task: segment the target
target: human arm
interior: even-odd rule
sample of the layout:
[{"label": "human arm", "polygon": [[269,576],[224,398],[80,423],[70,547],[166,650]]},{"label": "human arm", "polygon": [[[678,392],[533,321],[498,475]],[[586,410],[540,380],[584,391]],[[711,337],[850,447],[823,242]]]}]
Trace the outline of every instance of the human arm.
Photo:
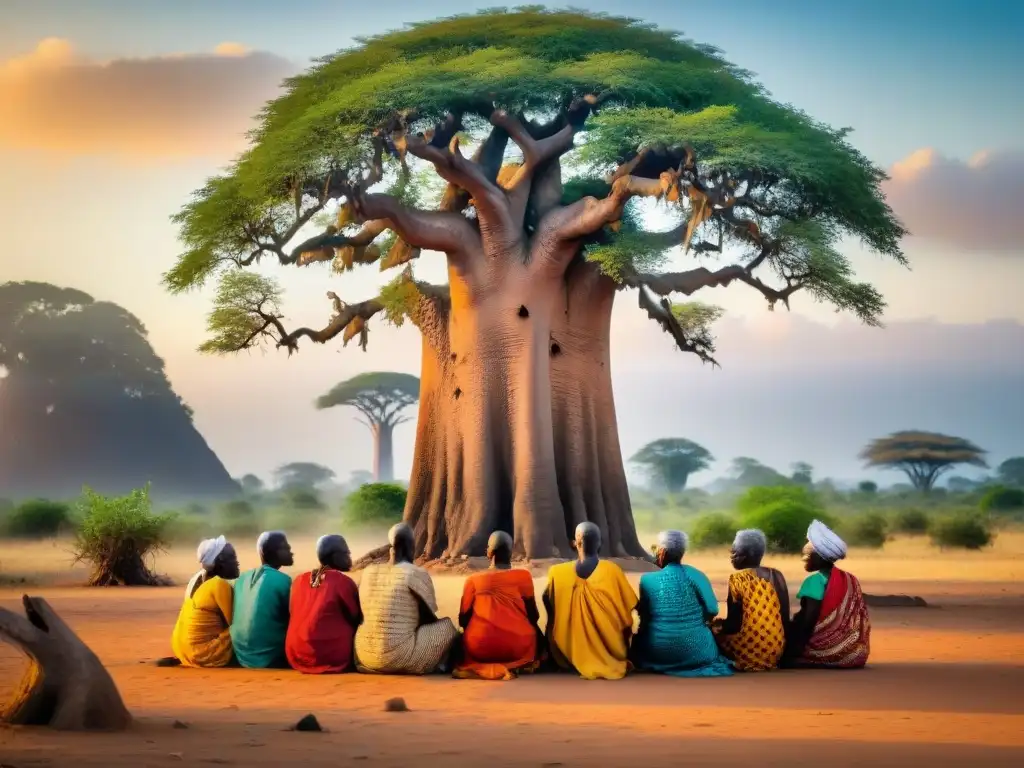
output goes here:
[{"label": "human arm", "polygon": [[726,635],[734,635],[738,633],[742,626],[743,607],[742,602],[742,598],[734,591],[730,578],[730,588],[727,600],[727,613],[725,618],[720,625],[719,634]]},{"label": "human arm", "polygon": [[459,622],[459,626],[464,629],[467,627],[472,616],[472,610],[475,597],[475,586],[472,578],[468,578],[464,584],[463,593],[460,604]]},{"label": "human arm", "polygon": [[782,573],[776,569],[771,569],[771,580],[778,596],[780,607],[780,611],[784,628],[788,627],[791,621],[790,608],[790,600],[787,581]]},{"label": "human arm", "polygon": [[419,621],[421,625],[434,623],[439,620],[437,613],[438,608],[433,584],[428,572],[417,569],[410,574],[408,582],[409,589],[417,599],[419,611]]},{"label": "human arm", "polygon": [[212,595],[217,608],[225,618],[226,624],[230,626],[233,620],[233,601],[234,595],[232,586],[228,581],[219,578],[212,581],[211,585]]},{"label": "human arm", "polygon": [[709,622],[716,617],[719,611],[719,604],[710,582],[704,573],[692,567],[687,566],[689,576],[699,601],[704,609],[705,621]]},{"label": "human arm", "polygon": [[820,615],[827,579],[821,573],[814,573],[807,577],[798,592],[797,597],[800,602],[800,607],[787,626],[785,656],[788,660],[795,659],[801,656],[807,643],[812,636]]}]

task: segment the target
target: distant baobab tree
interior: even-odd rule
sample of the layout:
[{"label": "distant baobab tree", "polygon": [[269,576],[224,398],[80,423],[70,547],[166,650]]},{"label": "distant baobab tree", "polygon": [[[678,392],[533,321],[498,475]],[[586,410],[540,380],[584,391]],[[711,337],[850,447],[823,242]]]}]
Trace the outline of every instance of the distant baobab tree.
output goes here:
[{"label": "distant baobab tree", "polygon": [[879,467],[903,471],[915,489],[926,493],[930,491],[940,476],[957,465],[964,464],[987,468],[984,458],[985,451],[966,439],[937,433],[913,430],[896,432],[886,437],[876,439],[863,449],[860,456],[869,467]]},{"label": "distant baobab tree", "polygon": [[419,395],[419,378],[408,374],[395,372],[368,372],[356,376],[338,384],[316,401],[317,409],[339,406],[349,406],[358,410],[363,416],[356,419],[369,428],[374,440],[374,453],[373,474],[375,482],[388,482],[394,480],[393,461],[393,430],[399,424],[409,421],[411,417],[400,415],[403,410],[418,401]]}]

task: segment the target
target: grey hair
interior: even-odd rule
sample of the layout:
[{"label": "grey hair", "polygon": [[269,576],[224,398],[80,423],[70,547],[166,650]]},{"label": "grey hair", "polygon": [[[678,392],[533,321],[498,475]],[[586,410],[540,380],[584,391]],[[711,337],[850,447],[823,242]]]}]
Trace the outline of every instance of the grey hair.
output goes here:
[{"label": "grey hair", "polygon": [[316,554],[321,566],[325,564],[335,552],[344,551],[348,549],[347,541],[340,534],[327,534],[322,536],[317,540],[316,547]]},{"label": "grey hair", "polygon": [[585,552],[596,554],[601,545],[601,534],[600,529],[594,522],[586,521],[579,524],[575,530],[575,541],[582,544]]},{"label": "grey hair", "polygon": [[504,550],[511,554],[514,542],[511,536],[505,531],[498,530],[493,532],[490,536],[487,543],[487,549],[488,553],[500,551]]},{"label": "grey hair", "polygon": [[765,535],[760,529],[745,529],[737,532],[733,543],[733,548],[736,552],[747,556],[753,559],[759,560],[764,557],[767,549],[767,540]]},{"label": "grey hair", "polygon": [[263,560],[266,547],[274,540],[281,538],[286,538],[286,534],[282,531],[278,530],[274,530],[270,531],[265,531],[261,533],[257,540],[257,552]]},{"label": "grey hair", "polygon": [[390,547],[396,547],[400,540],[411,544],[414,540],[414,534],[412,529],[407,523],[398,523],[389,530],[388,537]]},{"label": "grey hair", "polygon": [[657,545],[659,549],[664,549],[671,558],[682,558],[688,548],[689,542],[688,536],[685,532],[677,530],[667,530],[659,533],[657,539]]}]

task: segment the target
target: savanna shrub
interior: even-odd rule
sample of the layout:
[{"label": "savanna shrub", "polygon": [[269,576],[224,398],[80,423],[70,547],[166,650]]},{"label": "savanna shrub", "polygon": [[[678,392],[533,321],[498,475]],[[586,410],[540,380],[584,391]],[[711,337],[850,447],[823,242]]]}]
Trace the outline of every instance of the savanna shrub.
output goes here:
[{"label": "savanna shrub", "polygon": [[996,485],[987,489],[979,502],[979,508],[984,512],[1004,512],[1024,509],[1024,489],[1012,488],[1000,485]]},{"label": "savanna shrub", "polygon": [[994,538],[988,522],[985,517],[975,512],[962,512],[937,520],[931,528],[931,536],[933,543],[942,548],[958,548],[978,550],[988,546]]},{"label": "savanna shrub", "polygon": [[723,514],[717,513],[703,516],[696,521],[691,530],[690,538],[692,546],[696,548],[706,548],[728,546],[732,544],[738,527],[732,518]]},{"label": "savanna shrub", "polygon": [[234,500],[225,503],[219,507],[216,517],[222,534],[228,537],[253,535],[259,533],[260,527],[260,520],[252,504],[245,500]]},{"label": "savanna shrub", "polygon": [[863,494],[868,495],[873,495],[877,493],[878,489],[877,483],[869,480],[858,482],[858,491]]},{"label": "savanna shrub", "polygon": [[799,554],[805,545],[807,530],[813,520],[817,519],[827,524],[832,523],[815,496],[802,486],[752,487],[738,502],[740,513],[740,527],[761,529],[765,535],[771,552]]},{"label": "savanna shrub", "polygon": [[883,547],[888,538],[888,523],[885,517],[878,513],[871,512],[849,519],[843,527],[849,544],[862,547],[877,548]]},{"label": "savanna shrub", "polygon": [[4,522],[4,534],[16,538],[41,538],[54,536],[72,529],[73,521],[69,505],[61,502],[42,499],[27,500],[9,512]]},{"label": "savanna shrub", "polygon": [[930,519],[926,512],[919,509],[911,507],[898,510],[893,516],[892,528],[895,532],[913,535],[920,535],[928,532],[930,525]]},{"label": "savanna shrub", "polygon": [[103,496],[86,487],[79,503],[81,522],[76,538],[74,553],[76,562],[86,562],[92,566],[89,586],[128,585],[159,585],[167,582],[153,574],[146,561],[167,546],[166,529],[173,516],[169,514],[161,515],[152,513],[148,487],[134,490],[125,496]]},{"label": "savanna shrub", "polygon": [[314,489],[298,487],[286,488],[282,493],[282,501],[284,505],[294,510],[307,511],[323,510],[325,506],[320,497],[319,493]]},{"label": "savanna shrub", "polygon": [[401,522],[407,494],[406,489],[396,484],[388,483],[370,483],[362,486],[345,499],[343,516],[346,523],[354,526],[375,527],[385,527]]}]

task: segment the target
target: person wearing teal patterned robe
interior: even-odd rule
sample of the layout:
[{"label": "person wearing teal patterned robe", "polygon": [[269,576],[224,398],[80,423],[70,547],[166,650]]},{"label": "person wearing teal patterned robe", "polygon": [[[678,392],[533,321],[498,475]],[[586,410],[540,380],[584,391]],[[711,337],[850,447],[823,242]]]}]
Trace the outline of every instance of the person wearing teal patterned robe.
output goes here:
[{"label": "person wearing teal patterned robe", "polygon": [[711,677],[733,675],[731,663],[720,652],[709,623],[718,613],[718,602],[707,578],[702,572],[681,562],[686,549],[687,536],[679,531],[666,531],[659,535],[657,559],[661,571],[645,574],[641,577],[638,611],[640,626],[631,646],[630,661],[640,671],[665,674],[680,677]]},{"label": "person wearing teal patterned robe", "polygon": [[280,571],[281,567],[293,565],[294,559],[289,543],[283,533],[275,531],[261,534],[257,546],[262,563],[260,567],[240,574],[234,585],[233,616],[230,632],[236,658],[241,666],[249,668],[288,668],[285,646],[289,617],[291,578]]}]

